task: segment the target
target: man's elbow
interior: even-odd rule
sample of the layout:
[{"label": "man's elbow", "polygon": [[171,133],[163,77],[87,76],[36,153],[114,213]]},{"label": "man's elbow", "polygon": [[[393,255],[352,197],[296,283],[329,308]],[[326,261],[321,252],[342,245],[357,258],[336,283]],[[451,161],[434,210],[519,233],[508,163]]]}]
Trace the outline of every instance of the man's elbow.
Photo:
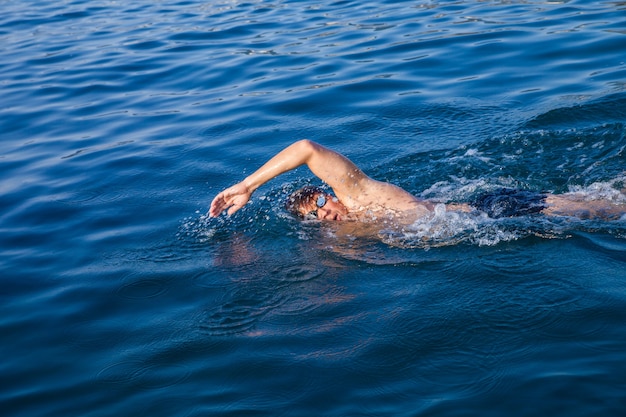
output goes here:
[{"label": "man's elbow", "polygon": [[315,142],[308,139],[304,139],[297,141],[294,145],[297,153],[307,159],[321,150],[321,146]]},{"label": "man's elbow", "polygon": [[319,146],[318,144],[308,139],[302,139],[298,141],[297,140],[296,145],[304,149],[312,149],[317,146]]}]

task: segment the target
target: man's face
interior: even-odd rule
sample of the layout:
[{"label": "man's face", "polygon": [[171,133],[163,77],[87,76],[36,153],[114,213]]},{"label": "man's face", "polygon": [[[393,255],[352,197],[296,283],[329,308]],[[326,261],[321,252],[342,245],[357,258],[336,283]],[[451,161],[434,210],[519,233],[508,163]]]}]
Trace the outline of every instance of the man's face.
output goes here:
[{"label": "man's face", "polygon": [[309,204],[302,207],[301,212],[305,219],[313,219],[335,221],[341,221],[348,211],[336,198],[328,194],[321,194],[321,193],[310,200]]}]

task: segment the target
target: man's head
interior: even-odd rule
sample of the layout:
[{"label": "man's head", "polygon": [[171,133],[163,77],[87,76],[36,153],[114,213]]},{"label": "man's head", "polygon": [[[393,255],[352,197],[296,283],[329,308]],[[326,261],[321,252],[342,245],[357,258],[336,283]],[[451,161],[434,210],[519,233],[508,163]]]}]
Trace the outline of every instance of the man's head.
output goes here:
[{"label": "man's head", "polygon": [[288,211],[297,217],[307,220],[317,219],[324,220],[339,220],[348,213],[346,208],[335,198],[320,188],[315,186],[306,186],[291,194],[288,198],[285,206]]}]

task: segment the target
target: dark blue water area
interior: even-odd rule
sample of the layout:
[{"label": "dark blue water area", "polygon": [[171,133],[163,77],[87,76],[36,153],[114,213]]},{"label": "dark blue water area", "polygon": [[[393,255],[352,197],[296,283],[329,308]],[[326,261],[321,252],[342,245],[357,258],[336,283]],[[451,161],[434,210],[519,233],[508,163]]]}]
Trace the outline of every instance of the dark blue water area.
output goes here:
[{"label": "dark blue water area", "polygon": [[201,1],[9,0],[0,2],[0,285],[0,408],[3,416],[263,416],[434,416],[623,415],[626,408],[626,222],[536,216],[494,220],[481,216],[436,212],[432,217],[400,229],[298,222],[281,207],[286,196],[302,184],[320,184],[305,167],[264,184],[246,207],[231,217],[206,218],[207,206],[219,191],[243,179],[282,148],[300,138],[310,138],[347,155],[375,179],[389,181],[434,202],[464,202],[481,192],[508,186],[624,203],[626,155],[626,3],[619,1]]}]

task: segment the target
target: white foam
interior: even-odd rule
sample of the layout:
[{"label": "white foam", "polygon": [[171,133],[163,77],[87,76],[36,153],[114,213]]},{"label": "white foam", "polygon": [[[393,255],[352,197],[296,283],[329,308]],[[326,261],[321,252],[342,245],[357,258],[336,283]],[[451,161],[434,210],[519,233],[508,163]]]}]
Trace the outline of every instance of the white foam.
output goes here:
[{"label": "white foam", "polygon": [[499,222],[489,218],[485,214],[477,212],[470,213],[447,210],[445,204],[437,204],[432,214],[422,218],[410,225],[399,230],[393,230],[387,229],[379,233],[379,237],[386,243],[393,246],[426,248],[453,245],[464,242],[485,246],[492,246],[504,241],[509,241],[519,238],[521,234],[516,231],[507,230],[505,223]]},{"label": "white foam", "polygon": [[626,183],[626,175],[624,175],[611,180],[602,182],[596,182],[586,186],[570,186],[568,194],[574,195],[578,199],[585,201],[604,200],[617,204],[626,204],[626,194],[619,189],[624,187]]}]

